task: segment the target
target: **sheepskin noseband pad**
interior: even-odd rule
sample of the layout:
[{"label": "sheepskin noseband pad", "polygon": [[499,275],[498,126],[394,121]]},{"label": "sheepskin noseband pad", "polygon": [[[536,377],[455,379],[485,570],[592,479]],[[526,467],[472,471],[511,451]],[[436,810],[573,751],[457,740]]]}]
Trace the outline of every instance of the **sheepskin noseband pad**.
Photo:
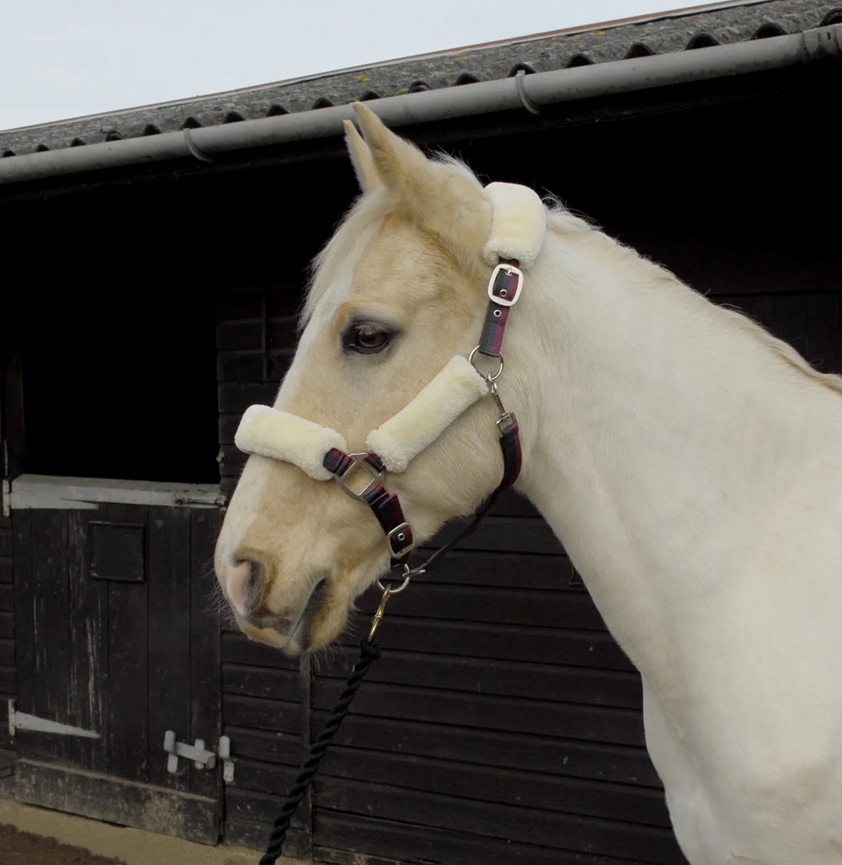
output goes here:
[{"label": "sheepskin noseband pad", "polygon": [[[394,472],[404,472],[412,459],[437,438],[460,415],[488,392],[488,384],[467,359],[456,355],[419,394],[403,409],[367,436],[366,448],[378,456],[387,470]],[[235,444],[241,451],[295,464],[315,480],[331,480],[335,475],[324,466],[325,455],[333,449],[345,453],[348,449],[346,441],[340,433],[295,415],[263,405],[253,405],[246,410],[235,437]]]},{"label": "sheepskin noseband pad", "polygon": [[524,269],[532,266],[541,250],[546,232],[546,209],[540,198],[533,190],[521,185],[504,183],[490,183],[484,190],[492,204],[493,218],[491,235],[483,250],[483,258],[489,266],[496,266],[500,260],[517,260]]},{"label": "sheepskin noseband pad", "polygon": [[323,466],[324,455],[333,448],[347,452],[346,439],[336,431],[292,414],[263,405],[252,405],[245,412],[235,436],[235,444],[242,451],[294,464],[312,478],[320,481],[331,480],[334,475]]},{"label": "sheepskin noseband pad", "polygon": [[411,460],[441,435],[452,422],[479,399],[488,393],[488,384],[467,359],[456,355],[421,392],[403,409],[367,436],[366,446],[369,451],[378,455],[388,470],[394,472],[404,472]]}]

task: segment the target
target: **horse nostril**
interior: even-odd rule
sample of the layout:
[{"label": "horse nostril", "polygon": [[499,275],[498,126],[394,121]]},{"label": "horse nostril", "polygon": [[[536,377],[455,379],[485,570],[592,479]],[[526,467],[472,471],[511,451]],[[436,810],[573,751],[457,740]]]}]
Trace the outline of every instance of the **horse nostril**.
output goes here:
[{"label": "horse nostril", "polygon": [[237,559],[228,582],[228,594],[233,604],[242,614],[246,615],[261,604],[266,582],[265,573],[265,568],[259,563],[249,559]]}]

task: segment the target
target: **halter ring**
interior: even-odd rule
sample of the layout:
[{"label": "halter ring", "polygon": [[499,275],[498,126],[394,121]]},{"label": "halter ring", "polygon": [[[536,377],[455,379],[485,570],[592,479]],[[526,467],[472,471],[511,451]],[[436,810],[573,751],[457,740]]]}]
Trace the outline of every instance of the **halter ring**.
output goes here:
[{"label": "halter ring", "polygon": [[469,361],[480,374],[485,378],[489,385],[497,380],[503,372],[504,366],[504,360],[502,354],[498,356],[499,364],[497,371],[493,375],[489,374],[483,374],[475,362],[474,358],[480,347],[476,346],[471,352],[468,358]]}]

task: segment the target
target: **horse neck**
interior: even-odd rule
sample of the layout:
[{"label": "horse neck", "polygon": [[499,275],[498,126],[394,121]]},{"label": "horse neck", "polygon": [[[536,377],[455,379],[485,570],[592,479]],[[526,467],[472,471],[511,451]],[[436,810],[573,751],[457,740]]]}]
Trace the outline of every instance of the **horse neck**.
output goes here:
[{"label": "horse neck", "polygon": [[795,470],[796,455],[812,432],[793,408],[800,400],[835,396],[788,365],[733,314],[712,305],[661,269],[595,231],[552,232],[524,290],[524,299],[514,311],[506,349],[508,392],[518,412],[524,441],[524,470],[518,488],[535,504],[561,539],[615,637],[645,675],[660,676],[682,623],[702,609],[709,594],[727,590],[727,583],[745,563],[747,534],[758,531],[758,515]]}]

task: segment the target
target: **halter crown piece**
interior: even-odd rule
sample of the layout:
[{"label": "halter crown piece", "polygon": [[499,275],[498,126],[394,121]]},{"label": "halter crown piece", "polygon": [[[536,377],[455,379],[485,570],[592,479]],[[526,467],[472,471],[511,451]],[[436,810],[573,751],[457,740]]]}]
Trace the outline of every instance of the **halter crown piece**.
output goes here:
[{"label": "halter crown piece", "polygon": [[[402,410],[366,436],[367,453],[348,453],[347,443],[341,433],[292,414],[263,405],[251,405],[244,414],[234,440],[241,451],[294,464],[316,481],[335,480],[350,497],[368,504],[386,534],[393,568],[404,566],[404,576],[412,575],[407,561],[417,542],[412,529],[406,520],[397,495],[388,492],[384,484],[385,474],[405,471],[412,459],[438,438],[451,423],[478,400],[491,394],[500,410],[498,426],[504,463],[504,476],[496,494],[510,487],[517,479],[522,462],[516,417],[504,409],[495,384],[503,371],[502,344],[510,309],[519,300],[524,284],[523,270],[533,265],[543,245],[546,228],[546,210],[537,194],[525,186],[495,182],[484,188],[493,208],[492,233],[482,252],[485,262],[494,268],[488,286],[489,302],[479,342],[468,359],[457,355]],[[477,354],[500,360],[496,372],[482,375],[473,363]]]}]

